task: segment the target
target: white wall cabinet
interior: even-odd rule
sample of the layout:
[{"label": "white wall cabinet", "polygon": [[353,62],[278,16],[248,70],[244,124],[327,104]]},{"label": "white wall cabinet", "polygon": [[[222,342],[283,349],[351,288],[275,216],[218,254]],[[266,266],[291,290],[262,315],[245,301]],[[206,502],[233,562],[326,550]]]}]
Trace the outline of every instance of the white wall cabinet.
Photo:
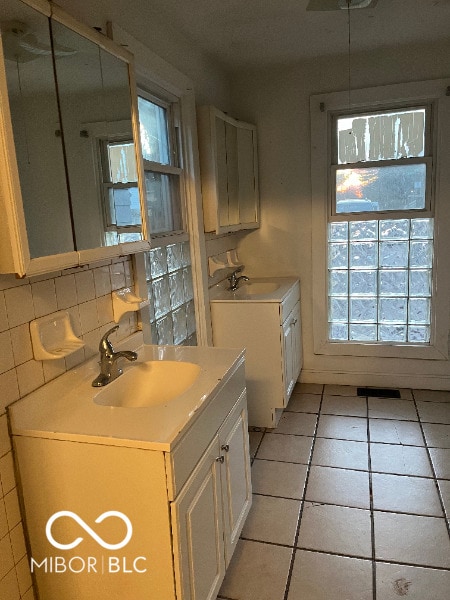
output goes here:
[{"label": "white wall cabinet", "polygon": [[212,106],[205,106],[198,109],[198,132],[205,231],[210,232],[223,233],[259,227],[259,201],[257,155],[256,126],[236,120]]},{"label": "white wall cabinet", "polygon": [[300,306],[300,288],[298,280],[294,280],[284,297],[272,297],[258,298],[250,296],[244,300],[238,298],[229,300],[213,299],[211,303],[213,338],[215,346],[241,348],[246,348],[246,375],[249,425],[261,427],[275,427],[288,401],[301,370],[302,357]]},{"label": "white wall cabinet", "polygon": [[[15,273],[20,276],[49,272],[94,261],[148,249],[147,233],[138,139],[139,131],[131,54],[105,36],[78,22],[48,0],[3,0],[8,19],[0,37],[0,166],[2,173],[0,183],[0,273]],[[103,186],[110,186],[111,174],[100,168],[99,145],[119,142],[135,144],[136,153],[130,152],[127,167],[130,178],[127,189],[119,197],[111,194],[103,200]],[[67,54],[54,60],[49,53],[38,53],[20,44],[21,33],[7,27],[15,20],[37,40],[37,46],[64,47]],[[126,215],[126,235],[119,235],[121,219],[106,219],[108,205],[120,206]],[[98,135],[88,131],[88,124],[98,123]]]},{"label": "white wall cabinet", "polygon": [[[116,600],[131,598],[135,600],[215,600],[250,507],[252,498],[247,419],[244,364],[241,358],[225,382],[221,382],[206,406],[174,447],[165,452],[139,447],[139,440],[124,441],[121,446],[90,442],[88,436],[77,442],[62,439],[43,439],[39,431],[35,436],[13,435],[24,503],[25,520],[32,557],[42,565],[34,573],[40,598],[47,600],[84,600],[101,597]],[[127,545],[119,550],[106,550],[69,518],[61,518],[54,528],[55,537],[68,543],[81,535],[84,541],[72,550],[54,549],[45,536],[47,519],[60,510],[70,510],[77,514],[105,540],[119,540],[124,538],[123,523],[112,517],[97,525],[95,520],[106,511],[116,510],[126,514],[133,526],[133,534]],[[77,571],[51,572],[48,567],[56,555],[63,556],[66,565],[72,564]],[[98,572],[81,569],[88,556]],[[119,557],[120,569],[111,573],[107,565]]]}]

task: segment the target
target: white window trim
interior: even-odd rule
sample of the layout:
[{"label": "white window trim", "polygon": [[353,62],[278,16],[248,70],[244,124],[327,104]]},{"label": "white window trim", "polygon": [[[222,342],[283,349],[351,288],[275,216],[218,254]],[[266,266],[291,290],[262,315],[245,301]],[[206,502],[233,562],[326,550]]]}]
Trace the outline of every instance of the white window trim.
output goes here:
[{"label": "white window trim", "polygon": [[[212,345],[212,336],[207,273],[207,257],[204,232],[200,180],[195,96],[192,81],[154,53],[142,43],[114,23],[108,23],[109,34],[115,41],[124,45],[134,54],[136,75],[139,86],[157,95],[179,102],[182,134],[184,140],[182,162],[184,170],[183,184],[185,188],[186,210],[186,223],[189,234],[196,317],[197,339],[198,345]],[[144,261],[142,255],[136,255],[135,260],[136,285],[138,294],[141,286],[144,294],[146,287]],[[186,240],[187,233],[177,233],[173,235],[162,235],[155,238],[154,243],[149,243],[154,247]],[[145,343],[151,343],[150,323],[142,323]]]},{"label": "white window trim", "polygon": [[[311,127],[312,234],[313,298],[314,354],[441,360],[449,360],[448,344],[450,301],[450,254],[448,241],[450,237],[450,169],[439,167],[450,162],[450,97],[445,95],[450,79],[428,81],[352,90],[351,107],[348,103],[348,92],[314,95],[310,101]],[[328,337],[327,259],[327,226],[330,207],[329,203],[330,191],[329,170],[332,148],[331,115],[346,109],[351,111],[383,109],[402,104],[430,103],[434,104],[433,133],[434,144],[433,153],[436,159],[433,187],[435,227],[435,259],[433,267],[433,302],[435,318],[432,325],[430,345],[401,344],[395,345],[329,342]],[[427,216],[427,212],[417,211],[414,216]],[[344,219],[344,215],[337,215],[336,220]],[[396,218],[390,211],[387,218]]]}]

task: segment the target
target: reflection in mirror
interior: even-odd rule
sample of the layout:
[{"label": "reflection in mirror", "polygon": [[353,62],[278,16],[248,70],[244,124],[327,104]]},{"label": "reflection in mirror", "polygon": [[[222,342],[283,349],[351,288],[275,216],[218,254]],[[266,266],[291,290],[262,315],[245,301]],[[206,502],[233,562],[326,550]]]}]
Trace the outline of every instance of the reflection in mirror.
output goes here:
[{"label": "reflection in mirror", "polygon": [[[3,0],[2,5],[1,39],[2,43],[12,124],[29,246],[31,258],[74,251],[70,206],[67,189],[52,58],[49,21],[46,16],[15,0]],[[61,67],[73,52],[70,48],[56,47]]]},{"label": "reflection in mirror", "polygon": [[142,240],[140,207],[132,130],[130,93],[127,63],[100,48],[97,44],[81,36],[58,22],[52,21],[52,34],[55,45],[74,48],[77,52],[65,61],[56,60],[56,74],[60,103],[64,143],[66,151],[69,183],[74,222],[77,251],[111,245],[124,242]]}]

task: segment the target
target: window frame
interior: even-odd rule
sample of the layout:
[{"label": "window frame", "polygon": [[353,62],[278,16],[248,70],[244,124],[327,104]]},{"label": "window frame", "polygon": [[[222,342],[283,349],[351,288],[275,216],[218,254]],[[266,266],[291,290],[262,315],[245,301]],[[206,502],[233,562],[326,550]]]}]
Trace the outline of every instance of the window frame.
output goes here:
[{"label": "window frame", "polygon": [[[450,130],[450,114],[444,114],[442,100],[445,95],[446,81],[432,81],[352,90],[352,106],[348,106],[348,93],[342,92],[311,96],[311,165],[312,189],[313,247],[318,250],[312,255],[314,272],[313,285],[313,330],[315,354],[379,357],[412,358],[438,360],[448,360],[448,318],[450,287],[450,278],[446,273],[450,267],[450,260],[442,257],[439,251],[446,234],[450,235],[450,211],[439,202],[438,178],[443,176],[439,172],[439,148],[442,144],[442,135],[438,136],[437,122],[446,123]],[[434,313],[429,344],[414,344],[409,342],[398,344],[369,343],[346,341],[340,342],[328,340],[327,228],[330,221],[378,220],[386,219],[431,217],[436,219],[438,205],[440,213],[445,219],[439,227],[435,227],[434,248],[439,260],[434,260],[433,273],[432,298]],[[333,191],[332,169],[334,153],[333,132],[333,119],[342,114],[369,113],[425,105],[431,106],[430,132],[433,146],[425,149],[436,158],[428,170],[429,202],[425,208],[400,211],[374,211],[363,213],[333,213],[332,197]],[[353,165],[367,166],[366,162],[345,164]]]},{"label": "window frame", "polygon": [[181,228],[164,232],[153,232],[150,215],[147,209],[147,217],[149,225],[149,234],[152,241],[152,247],[159,245],[165,246],[174,243],[189,240],[187,221],[187,212],[185,188],[185,171],[183,163],[183,157],[179,101],[175,98],[171,99],[167,98],[167,94],[156,95],[143,86],[138,84],[137,97],[141,97],[165,109],[167,114],[169,153],[169,164],[165,164],[154,161],[149,161],[142,156],[144,189],[145,194],[145,172],[150,172],[178,177],[178,187],[180,202],[179,211],[180,209]]}]

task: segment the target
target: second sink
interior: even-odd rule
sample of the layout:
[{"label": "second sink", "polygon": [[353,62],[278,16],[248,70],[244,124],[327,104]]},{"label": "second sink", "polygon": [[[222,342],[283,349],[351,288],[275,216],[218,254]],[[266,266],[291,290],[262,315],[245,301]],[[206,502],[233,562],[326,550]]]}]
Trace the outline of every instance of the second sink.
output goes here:
[{"label": "second sink", "polygon": [[103,388],[92,398],[96,404],[106,406],[128,408],[141,408],[159,405],[169,402],[186,391],[196,380],[201,370],[199,365],[194,363],[178,361],[161,361],[157,360],[143,362],[132,365],[120,377]]}]

